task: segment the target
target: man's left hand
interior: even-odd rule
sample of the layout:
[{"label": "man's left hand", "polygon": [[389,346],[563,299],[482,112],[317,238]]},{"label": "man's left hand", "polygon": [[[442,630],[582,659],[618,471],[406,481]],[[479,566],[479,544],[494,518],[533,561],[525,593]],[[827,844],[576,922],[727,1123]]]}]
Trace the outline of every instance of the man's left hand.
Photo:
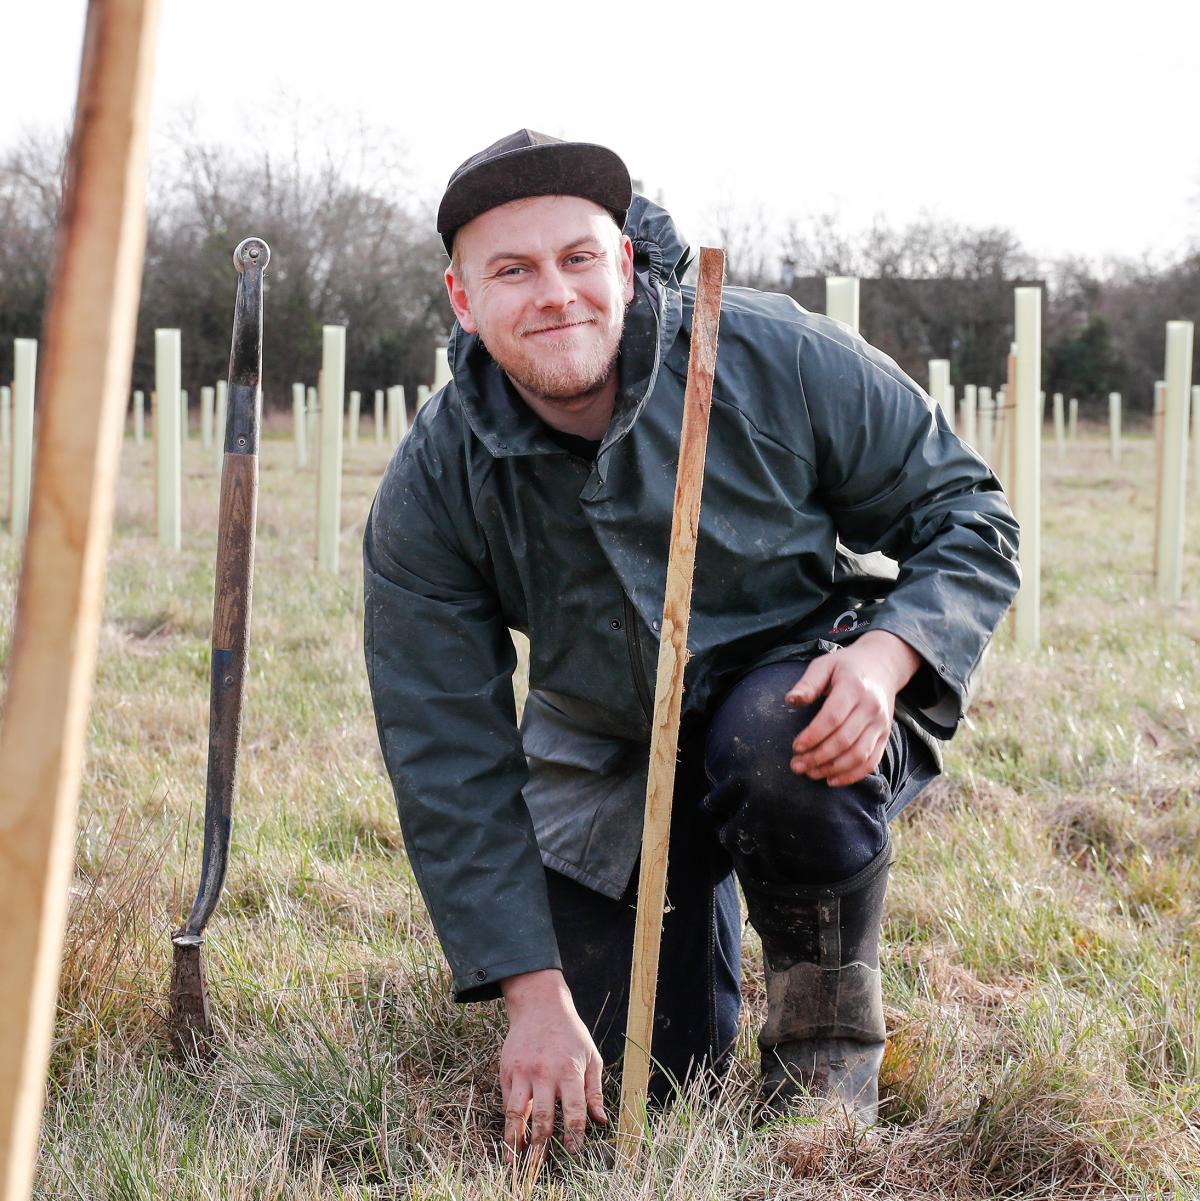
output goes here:
[{"label": "man's left hand", "polygon": [[792,772],[825,781],[832,787],[848,786],[864,778],[879,765],[892,727],[896,695],[918,670],[922,659],[908,644],[888,631],[868,631],[847,648],[812,659],[800,680],[786,695],[786,702],[797,707],[811,705],[825,697],[815,717],[793,742]]}]

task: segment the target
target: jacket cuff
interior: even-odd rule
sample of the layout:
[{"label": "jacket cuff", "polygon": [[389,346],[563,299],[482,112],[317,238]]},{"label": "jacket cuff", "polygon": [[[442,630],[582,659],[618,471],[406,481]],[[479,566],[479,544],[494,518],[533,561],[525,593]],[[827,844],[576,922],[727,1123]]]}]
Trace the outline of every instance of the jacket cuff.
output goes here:
[{"label": "jacket cuff", "polygon": [[455,975],[453,985],[455,1002],[468,1003],[494,1000],[502,995],[499,985],[503,979],[529,972],[552,969],[561,970],[560,958],[556,949],[528,955],[494,964],[480,964]]}]

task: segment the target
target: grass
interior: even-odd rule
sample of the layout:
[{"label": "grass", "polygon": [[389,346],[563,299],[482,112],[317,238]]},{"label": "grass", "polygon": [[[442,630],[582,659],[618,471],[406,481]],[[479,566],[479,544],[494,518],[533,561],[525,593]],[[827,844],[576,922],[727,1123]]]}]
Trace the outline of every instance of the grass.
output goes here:
[{"label": "grass", "polygon": [[[78,852],[35,1195],[43,1198],[620,1198],[1067,1198],[1200,1196],[1200,1010],[1190,949],[1200,943],[1200,604],[1199,505],[1190,500],[1186,601],[1169,605],[1151,597],[1151,444],[1132,436],[1119,469],[1108,462],[1100,430],[1087,429],[1061,464],[1045,444],[1043,652],[1019,652],[1001,631],[967,726],[949,749],[946,773],[900,821],[886,935],[885,988],[891,1034],[882,1075],[886,1120],[868,1140],[814,1114],[764,1131],[750,1128],[755,1036],[763,1008],[757,944],[747,932],[746,1009],[736,1065],[715,1099],[693,1092],[651,1123],[649,1155],[640,1170],[608,1168],[600,1139],[577,1161],[558,1156],[536,1181],[501,1164],[496,1070],[504,1020],[498,1004],[458,1008],[405,856],[376,741],[361,654],[360,534],[387,451],[370,441],[346,452],[342,568],[335,577],[315,573],[315,475],[295,471],[284,425],[264,442],[255,596],[240,789],[228,886],[205,949],[221,1050],[207,1067],[172,1060],[161,1033],[173,927],[189,907],[197,876],[207,740],[208,660],[217,482],[211,456],[193,440],[186,449],[184,552],[166,555],[154,541],[150,447],[125,443],[79,822]],[[0,537],[0,656],[8,657],[17,558],[6,534]]]}]

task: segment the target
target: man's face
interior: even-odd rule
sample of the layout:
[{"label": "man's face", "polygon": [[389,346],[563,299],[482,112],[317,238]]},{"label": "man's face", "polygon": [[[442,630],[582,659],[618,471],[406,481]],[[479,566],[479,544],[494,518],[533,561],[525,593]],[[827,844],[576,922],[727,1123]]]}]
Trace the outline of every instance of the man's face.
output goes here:
[{"label": "man's face", "polygon": [[598,393],[611,378],[618,355],[626,306],[633,298],[633,247],[604,209],[590,201],[572,196],[545,196],[514,201],[481,214],[456,232],[455,263],[446,273],[446,283],[456,315],[466,332],[478,333],[494,359],[520,389],[569,409]]}]

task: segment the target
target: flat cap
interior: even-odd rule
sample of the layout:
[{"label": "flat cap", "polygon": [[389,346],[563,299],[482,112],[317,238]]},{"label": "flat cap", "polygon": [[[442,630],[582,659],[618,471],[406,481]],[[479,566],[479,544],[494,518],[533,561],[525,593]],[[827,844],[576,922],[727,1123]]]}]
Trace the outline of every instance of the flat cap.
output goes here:
[{"label": "flat cap", "polygon": [[437,229],[449,254],[457,229],[485,211],[514,200],[546,195],[569,195],[587,198],[609,210],[622,227],[632,198],[631,180],[625,164],[616,153],[598,144],[565,141],[524,128],[501,139],[466,160],[452,173],[438,208]]}]

